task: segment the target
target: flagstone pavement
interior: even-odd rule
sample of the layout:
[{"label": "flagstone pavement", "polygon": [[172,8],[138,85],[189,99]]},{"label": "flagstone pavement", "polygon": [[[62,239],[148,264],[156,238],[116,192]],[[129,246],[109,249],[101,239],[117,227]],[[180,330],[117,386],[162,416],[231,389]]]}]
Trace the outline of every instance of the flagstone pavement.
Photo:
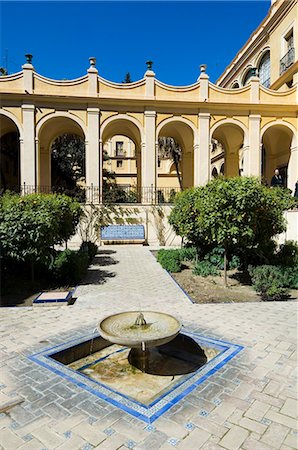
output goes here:
[{"label": "flagstone pavement", "polygon": [[[110,450],[117,449],[154,450],[158,449],[213,450],[222,449],[235,450],[298,449],[297,412],[297,301],[278,302],[207,304],[193,304],[168,274],[158,265],[148,247],[134,246],[101,246],[85,281],[76,290],[77,301],[71,306],[45,306],[1,308],[0,377],[0,448],[5,450],[88,449]],[[185,328],[205,336],[241,345],[245,348],[219,370],[150,425],[145,423],[75,385],[27,358],[34,353],[91,333],[100,319],[115,312],[140,309],[169,312],[181,320]]]}]

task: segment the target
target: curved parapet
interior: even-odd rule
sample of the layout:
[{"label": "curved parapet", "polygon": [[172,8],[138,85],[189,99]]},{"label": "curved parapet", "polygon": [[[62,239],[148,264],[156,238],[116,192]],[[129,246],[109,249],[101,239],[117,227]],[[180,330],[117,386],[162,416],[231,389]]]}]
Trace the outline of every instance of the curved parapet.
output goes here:
[{"label": "curved parapet", "polygon": [[72,96],[84,96],[88,94],[88,75],[83,76],[75,79],[67,80],[56,80],[48,78],[34,72],[34,94],[44,94]]},{"label": "curved parapet", "polygon": [[224,103],[250,103],[250,85],[241,88],[233,89],[228,89],[219,87],[213,83],[209,83],[209,102]]},{"label": "curved parapet", "polygon": [[20,71],[20,72],[9,75],[5,75],[0,77],[0,92],[13,92],[11,93],[18,92],[23,92],[23,71]]},{"label": "curved parapet", "polygon": [[103,96],[120,97],[118,96],[130,98],[139,97],[145,96],[146,84],[146,79],[144,78],[135,82],[129,83],[118,83],[110,81],[98,76],[99,90],[100,95]]}]

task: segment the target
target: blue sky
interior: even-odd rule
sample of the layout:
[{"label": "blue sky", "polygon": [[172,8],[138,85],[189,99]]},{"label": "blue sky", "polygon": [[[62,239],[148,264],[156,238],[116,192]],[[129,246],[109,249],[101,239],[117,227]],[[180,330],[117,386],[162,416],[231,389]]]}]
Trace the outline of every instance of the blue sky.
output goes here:
[{"label": "blue sky", "polygon": [[32,53],[35,70],[46,77],[58,79],[71,79],[84,75],[89,65],[88,58],[94,55],[97,59],[97,67],[101,76],[112,81],[121,82],[128,71],[133,81],[142,78],[146,70],[145,62],[149,59],[154,61],[154,70],[158,79],[166,83],[176,85],[185,85],[194,83],[198,77],[200,64],[208,64],[207,72],[210,78],[214,82],[266,15],[270,6],[270,1],[170,1],[122,1],[118,2],[110,0],[105,2],[97,1],[56,1],[52,2],[38,1],[14,1],[0,2],[1,10],[1,56],[0,66],[6,66],[7,60],[9,73],[18,72],[25,61],[24,53]]}]

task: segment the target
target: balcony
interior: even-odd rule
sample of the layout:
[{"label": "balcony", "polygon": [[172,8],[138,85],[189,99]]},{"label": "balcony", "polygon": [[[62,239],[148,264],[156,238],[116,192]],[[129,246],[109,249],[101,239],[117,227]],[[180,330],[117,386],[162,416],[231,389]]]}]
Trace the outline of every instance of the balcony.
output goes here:
[{"label": "balcony", "polygon": [[281,75],[292,65],[293,65],[295,58],[295,50],[293,46],[292,48],[290,48],[286,54],[280,61],[280,75]]}]

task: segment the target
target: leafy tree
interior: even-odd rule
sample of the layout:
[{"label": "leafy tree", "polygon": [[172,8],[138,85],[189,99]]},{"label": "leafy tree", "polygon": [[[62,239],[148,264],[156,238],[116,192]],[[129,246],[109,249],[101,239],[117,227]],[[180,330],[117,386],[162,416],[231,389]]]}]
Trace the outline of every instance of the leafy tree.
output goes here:
[{"label": "leafy tree", "polygon": [[181,192],[183,188],[182,184],[182,180],[180,172],[179,162],[181,161],[182,154],[182,150],[178,143],[176,142],[174,138],[170,137],[159,137],[158,142],[158,153],[159,159],[171,159],[174,163],[179,184]]},{"label": "leafy tree", "polygon": [[61,244],[66,241],[74,234],[82,212],[79,203],[64,195],[52,194],[48,195],[44,194],[32,194],[27,196],[21,197],[15,194],[5,194],[0,200],[0,228],[1,258],[31,263],[32,280],[34,277],[34,262],[41,262],[47,264],[51,260],[52,248],[55,244]]},{"label": "leafy tree", "polygon": [[272,238],[286,229],[286,223],[283,215],[284,211],[293,207],[296,203],[287,190],[281,189],[270,189],[260,184],[257,178],[241,177],[224,179],[220,178],[214,179],[205,186],[191,189],[177,195],[169,220],[177,233],[197,245],[203,242],[224,248],[224,269],[225,285],[227,285],[227,266],[230,248],[251,248],[255,246],[267,245]]},{"label": "leafy tree", "polygon": [[0,76],[4,76],[8,75],[8,72],[6,68],[2,67],[0,67]]},{"label": "leafy tree", "polygon": [[127,72],[123,81],[122,82],[123,84],[132,83],[130,72]]},{"label": "leafy tree", "polygon": [[78,181],[84,181],[85,177],[85,145],[84,141],[80,136],[73,134],[64,134],[55,139],[52,145],[51,151],[52,171],[52,186],[71,190],[76,188]]}]

